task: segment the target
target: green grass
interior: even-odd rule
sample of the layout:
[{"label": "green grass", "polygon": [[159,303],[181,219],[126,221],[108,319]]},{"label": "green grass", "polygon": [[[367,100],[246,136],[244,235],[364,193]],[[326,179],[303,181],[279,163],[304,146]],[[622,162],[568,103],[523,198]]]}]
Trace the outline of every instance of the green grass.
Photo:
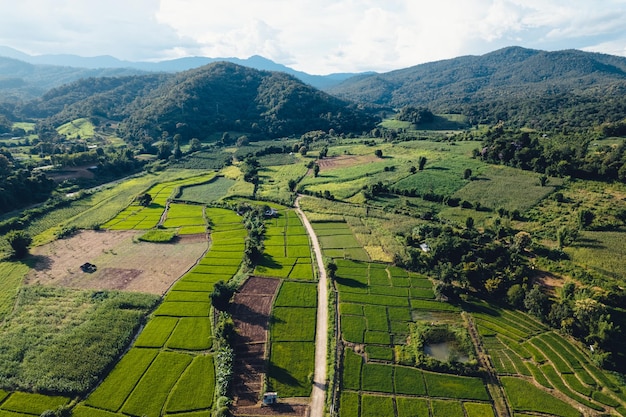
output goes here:
[{"label": "green grass", "polygon": [[138,239],[142,241],[148,242],[159,243],[166,243],[171,242],[175,238],[177,234],[177,230],[165,230],[157,229],[155,230],[151,230],[141,235]]},{"label": "green grass", "polygon": [[87,405],[108,410],[115,412],[119,410],[140,379],[157,356],[158,352],[156,349],[148,349],[134,348],[127,352],[124,356],[102,383],[98,387],[95,391],[90,394],[86,401]]},{"label": "green grass", "polygon": [[393,401],[391,397],[363,394],[361,398],[361,417],[395,417]]},{"label": "green grass", "polygon": [[80,118],[64,124],[60,126],[55,130],[61,135],[65,135],[69,139],[87,139],[92,138],[95,134],[95,127],[92,122],[85,118]]},{"label": "green grass", "polygon": [[172,317],[153,317],[148,323],[137,338],[135,342],[134,346],[139,347],[149,347],[160,348],[165,344],[178,322],[178,318]]},{"label": "green grass", "polygon": [[17,392],[13,392],[5,402],[1,404],[0,409],[19,413],[39,415],[48,410],[53,410],[70,402],[70,398],[59,396],[51,396],[33,393]]},{"label": "green grass", "polygon": [[396,401],[398,413],[398,417],[429,417],[430,415],[429,401],[427,399],[406,397],[396,397]]},{"label": "green grass", "polygon": [[284,307],[275,307],[272,312],[271,323],[271,335],[272,341],[284,342],[289,341],[314,341],[315,337],[316,316],[317,312],[316,308]]},{"label": "green grass", "polygon": [[167,342],[166,346],[171,349],[190,350],[190,351],[203,350],[211,349],[212,343],[211,320],[209,317],[183,317],[179,319],[178,323]]},{"label": "green grass", "polygon": [[340,400],[339,417],[354,417],[359,416],[359,407],[360,399],[358,393],[342,391],[340,396]]},{"label": "green grass", "polygon": [[342,315],[341,318],[341,333],[344,340],[349,342],[358,343],[364,343],[364,335],[366,326],[365,317],[356,316]]},{"label": "green grass", "polygon": [[187,302],[165,301],[157,309],[154,314],[158,316],[190,317],[208,317],[210,306],[210,302]]},{"label": "green grass", "polygon": [[235,180],[220,176],[207,183],[198,185],[185,187],[181,190],[181,194],[178,199],[186,201],[190,201],[208,204],[215,201],[218,201],[227,195],[230,189],[236,182]]},{"label": "green grass", "polygon": [[491,404],[477,403],[465,402],[463,405],[466,411],[467,417],[495,417],[493,406]]},{"label": "green grass", "polygon": [[3,325],[0,341],[0,384],[15,389],[27,389],[64,394],[87,393],[99,380],[103,372],[114,363],[131,341],[148,311],[155,306],[157,296],[135,293],[82,291],[40,286],[22,287],[16,309],[10,320]]},{"label": "green grass", "polygon": [[114,413],[100,409],[89,407],[82,404],[78,404],[72,411],[72,416],[75,417],[123,417],[123,415]]},{"label": "green grass", "polygon": [[480,378],[472,377],[467,377],[429,372],[424,372],[424,377],[426,384],[428,395],[432,397],[439,397],[463,399],[484,400],[490,400],[484,383]]},{"label": "green grass", "polygon": [[195,357],[190,365],[176,384],[169,398],[165,408],[168,413],[182,412],[186,411],[195,410],[210,409],[213,403],[215,379],[215,373],[213,357],[209,355]]},{"label": "green grass", "polygon": [[365,391],[372,391],[388,393],[394,393],[393,374],[394,366],[371,363],[364,363],[362,370],[362,374],[361,389]]},{"label": "green grass", "polygon": [[[393,361],[394,356],[394,352],[392,348],[387,346],[377,346],[369,344],[365,346],[365,350],[368,360]],[[366,343],[368,343],[366,339]]]},{"label": "green grass", "polygon": [[314,355],[314,343],[310,342],[272,342],[268,378],[268,390],[280,392],[281,397],[306,397],[310,395],[311,391],[311,385],[309,381],[309,376],[313,373]]},{"label": "green grass", "polygon": [[317,307],[317,288],[315,284],[302,283],[296,282],[283,282],[281,286],[273,306],[282,307],[294,306],[297,307]]},{"label": "green grass", "polygon": [[521,379],[512,377],[502,377],[501,380],[512,407],[517,412],[536,412],[549,414],[561,417],[580,417],[581,413],[568,404],[535,387],[531,383]]},{"label": "green grass", "polygon": [[27,265],[21,263],[5,262],[0,262],[0,323],[13,309],[18,292],[24,278],[29,269]]},{"label": "green grass", "polygon": [[161,415],[161,411],[174,385],[178,380],[183,372],[188,366],[193,358],[189,355],[170,352],[161,352],[151,365],[128,398],[122,409],[123,413],[137,416],[158,417]]},{"label": "green grass", "polygon": [[361,385],[361,369],[363,361],[362,357],[356,354],[352,349],[346,348],[344,352],[344,356],[342,374],[342,389],[348,389],[359,390]]},{"label": "green grass", "polygon": [[415,368],[396,366],[394,375],[395,391],[397,394],[418,395],[426,395],[426,388],[422,371]]},{"label": "green grass", "polygon": [[433,417],[466,417],[462,407],[461,403],[457,401],[437,400],[432,400],[431,403],[433,413]]}]

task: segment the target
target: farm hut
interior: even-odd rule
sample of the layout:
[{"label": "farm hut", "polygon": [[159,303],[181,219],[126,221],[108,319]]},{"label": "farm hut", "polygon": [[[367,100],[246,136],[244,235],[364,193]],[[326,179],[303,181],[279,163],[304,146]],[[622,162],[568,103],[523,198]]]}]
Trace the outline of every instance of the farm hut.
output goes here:
[{"label": "farm hut", "polygon": [[277,403],[278,401],[278,397],[277,392],[265,392],[263,396],[263,405],[267,406],[268,405],[272,405]]}]

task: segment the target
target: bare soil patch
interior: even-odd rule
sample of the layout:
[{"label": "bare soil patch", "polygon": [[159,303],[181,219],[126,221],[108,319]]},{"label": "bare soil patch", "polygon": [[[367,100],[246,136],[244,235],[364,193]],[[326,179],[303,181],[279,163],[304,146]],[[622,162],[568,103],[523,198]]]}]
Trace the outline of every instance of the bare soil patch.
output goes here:
[{"label": "bare soil patch", "polygon": [[[80,289],[121,290],[143,292],[163,295],[171,285],[193,266],[201,258],[208,248],[208,242],[205,235],[191,236],[184,236],[172,243],[162,244],[142,242],[135,239],[144,232],[134,231],[82,231],[72,237],[55,241],[39,247],[33,248],[31,252],[35,262],[34,267],[26,277],[26,284],[54,285]],[[88,262],[95,265],[97,269],[93,273],[83,272],[80,266]]]},{"label": "bare soil patch", "polygon": [[348,167],[356,165],[360,165],[373,162],[380,159],[374,155],[343,155],[339,156],[330,158],[325,158],[317,161],[317,163],[320,167],[320,172],[337,168],[341,168]]},{"label": "bare soil patch", "polygon": [[305,416],[309,406],[298,404],[288,404],[284,402],[274,407],[260,407],[260,395],[262,387],[262,378],[266,371],[266,347],[270,314],[274,297],[281,281],[279,279],[258,277],[249,278],[235,295],[231,310],[232,315],[237,331],[235,343],[235,357],[233,386],[235,403],[233,414],[238,416],[251,415],[280,415]]}]

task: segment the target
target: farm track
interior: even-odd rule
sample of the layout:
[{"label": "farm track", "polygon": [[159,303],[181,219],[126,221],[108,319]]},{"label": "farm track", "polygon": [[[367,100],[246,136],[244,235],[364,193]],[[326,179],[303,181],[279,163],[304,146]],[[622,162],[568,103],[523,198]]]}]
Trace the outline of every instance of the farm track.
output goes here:
[{"label": "farm track", "polygon": [[309,221],[299,206],[299,196],[295,203],[295,209],[303,223],[311,240],[317,263],[319,272],[318,291],[318,301],[316,325],[315,364],[314,381],[312,389],[310,413],[311,417],[323,417],[327,386],[326,378],[327,366],[328,328],[328,290],[327,277],[322,256],[321,248],[316,235]]},{"label": "farm track", "polygon": [[494,401],[494,405],[497,417],[512,417],[506,400],[505,392],[491,363],[489,356],[485,351],[482,344],[476,327],[471,317],[468,313],[462,313],[467,323],[470,336],[476,349],[477,357],[480,366],[487,371],[487,386],[489,393]]}]

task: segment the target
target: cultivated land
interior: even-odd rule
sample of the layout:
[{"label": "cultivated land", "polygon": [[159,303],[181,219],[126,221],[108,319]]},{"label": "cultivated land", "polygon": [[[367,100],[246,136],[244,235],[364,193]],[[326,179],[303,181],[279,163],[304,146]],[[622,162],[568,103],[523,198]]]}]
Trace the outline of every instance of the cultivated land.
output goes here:
[{"label": "cultivated land", "polygon": [[[551,178],[541,187],[538,174],[488,164],[470,156],[480,142],[412,141],[392,144],[368,138],[369,145],[339,138],[329,141],[328,158],[316,160],[317,148],[306,155],[263,155],[257,186],[243,180],[241,160],[217,172],[180,169],[130,180],[86,197],[99,205],[97,213],[82,199],[43,218],[36,228],[39,239],[26,263],[1,263],[0,330],[3,335],[2,363],[18,359],[21,346],[37,346],[24,356],[20,389],[6,385],[0,393],[0,417],[30,417],[67,405],[76,417],[207,416],[224,405],[222,383],[227,363],[209,296],[218,281],[242,283],[230,309],[237,332],[230,395],[235,415],[322,415],[332,408],[339,416],[460,416],[626,416],[626,389],[620,376],[601,369],[589,348],[568,335],[505,303],[506,293],[496,295],[500,303],[488,302],[476,291],[445,303],[440,297],[441,265],[418,272],[396,266],[427,227],[444,225],[467,234],[475,233],[467,226],[472,218],[476,232],[497,228],[525,231],[548,248],[528,257],[536,280],[554,300],[570,280],[576,283],[578,298],[611,280],[624,284],[623,263],[613,255],[623,252],[624,229],[618,208],[626,192],[620,183],[604,187],[596,183]],[[121,351],[93,380],[100,381],[90,394],[48,395],[21,392],[47,358],[91,358],[89,348],[76,342],[86,331],[109,321],[104,311],[125,322],[130,335],[109,341]],[[243,264],[248,233],[235,210],[240,203],[271,206],[277,212],[263,221],[263,253],[254,265]],[[576,241],[564,248],[565,257],[556,261],[543,253],[556,248],[555,225],[576,225],[575,209],[594,208],[596,229],[581,231]],[[253,200],[254,195],[287,203],[296,196],[289,189],[290,179],[304,195],[299,201],[316,238],[292,209],[282,204]],[[445,359],[434,359],[426,354],[425,345],[441,341],[462,346]],[[107,230],[82,230],[67,238],[54,240],[60,222]],[[259,407],[263,392],[277,390],[281,407]],[[154,198],[148,207],[139,206],[135,198],[146,191]],[[624,311],[613,307],[608,312],[623,326]],[[338,267],[327,283],[322,279],[329,263]],[[155,297],[142,298],[134,292],[152,293],[162,297],[158,306],[153,305]],[[417,248],[411,256],[426,259],[434,254]],[[62,328],[64,333],[50,347],[39,340],[51,339]],[[321,165],[318,177],[305,167],[311,162]],[[79,269],[87,261],[98,268],[89,274]],[[422,156],[428,160],[423,170],[411,170]],[[143,242],[140,237],[168,240],[167,244]],[[31,310],[38,308],[47,318],[41,321]],[[131,312],[136,322],[126,323],[124,314]],[[465,271],[475,271],[478,267],[466,261]],[[52,361],[54,371],[66,369]],[[468,167],[474,178],[463,178]],[[519,253],[527,257],[532,246]],[[139,296],[124,300],[124,293]],[[443,250],[433,243],[432,252]],[[258,150],[253,143],[245,149]]]},{"label": "cultivated land", "polygon": [[[142,232],[128,231],[82,231],[74,236],[65,239],[61,239],[33,249],[34,264],[26,279],[28,285],[40,284],[85,289],[138,291],[162,295],[169,289],[171,285],[193,266],[202,256],[209,246],[206,235],[181,236],[175,243],[156,243],[142,242],[137,239]],[[83,272],[80,267],[88,262],[97,266],[97,271],[90,273]]]}]

